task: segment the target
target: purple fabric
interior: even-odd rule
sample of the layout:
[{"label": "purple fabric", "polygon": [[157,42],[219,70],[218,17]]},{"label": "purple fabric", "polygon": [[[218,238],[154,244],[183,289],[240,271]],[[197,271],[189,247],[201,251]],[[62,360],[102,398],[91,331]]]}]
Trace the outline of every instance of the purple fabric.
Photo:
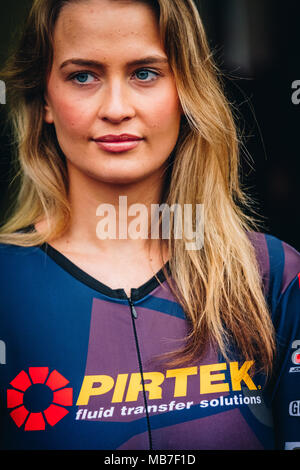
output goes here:
[{"label": "purple fabric", "polygon": [[284,268],[282,284],[281,289],[281,293],[284,292],[292,280],[299,274],[300,266],[300,259],[298,252],[291,246],[284,242],[283,241],[283,246],[285,258],[285,264]]}]

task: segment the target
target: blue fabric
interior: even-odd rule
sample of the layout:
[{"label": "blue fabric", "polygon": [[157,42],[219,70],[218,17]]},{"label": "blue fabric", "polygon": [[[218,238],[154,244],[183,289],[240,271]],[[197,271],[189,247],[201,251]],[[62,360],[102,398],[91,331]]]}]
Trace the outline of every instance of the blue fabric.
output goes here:
[{"label": "blue fabric", "polygon": [[[285,252],[287,245],[272,235],[260,234],[259,239],[266,251],[258,250],[263,265],[267,266],[268,290],[266,297],[276,332],[277,352],[273,377],[266,383],[264,375],[251,375],[251,364],[238,358],[228,363],[215,351],[208,346],[204,356],[193,363],[178,367],[164,364],[160,355],[181,347],[188,330],[184,312],[173,296],[160,272],[161,286],[154,278],[139,289],[134,289],[134,304],[138,318],[133,318],[129,300],[121,289],[113,291],[92,279],[63,257],[50,256],[39,247],[28,248],[0,245],[0,449],[262,449],[282,449],[300,446],[300,290],[299,286],[300,254],[294,251],[293,270],[298,266],[298,272],[290,271]],[[282,290],[284,274],[288,281]]]}]

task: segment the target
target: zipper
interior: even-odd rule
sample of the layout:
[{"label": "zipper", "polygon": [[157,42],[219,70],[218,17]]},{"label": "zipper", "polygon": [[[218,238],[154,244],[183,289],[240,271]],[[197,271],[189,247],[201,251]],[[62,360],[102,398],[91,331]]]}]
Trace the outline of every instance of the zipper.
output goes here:
[{"label": "zipper", "polygon": [[137,319],[138,318],[137,313],[132,300],[131,297],[128,297],[128,301],[130,306],[131,312],[132,317],[135,319]]},{"label": "zipper", "polygon": [[153,450],[151,430],[150,424],[150,420],[148,410],[146,393],[144,379],[143,374],[143,370],[141,357],[139,345],[137,333],[135,322],[137,320],[138,316],[133,302],[131,296],[129,297],[127,296],[128,301],[130,308],[132,321],[133,329],[135,340],[138,359],[139,367],[141,378],[143,390],[144,405],[145,405],[147,425],[148,430],[149,446],[149,450]]}]

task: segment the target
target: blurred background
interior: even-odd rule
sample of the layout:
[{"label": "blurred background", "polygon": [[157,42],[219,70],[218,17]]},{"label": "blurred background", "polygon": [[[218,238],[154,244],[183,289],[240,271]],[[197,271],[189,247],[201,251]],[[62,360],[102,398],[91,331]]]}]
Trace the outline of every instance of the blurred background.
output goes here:
[{"label": "blurred background", "polygon": [[[256,203],[256,208],[263,217],[264,223],[264,231],[278,237],[300,250],[299,195],[300,163],[300,133],[298,129],[300,121],[300,91],[296,100],[291,97],[297,92],[291,87],[298,79],[300,88],[299,28],[300,0],[199,0],[195,0],[203,18],[214,57],[223,75],[226,95],[234,107],[238,126],[244,137],[241,172],[243,184]],[[31,0],[11,0],[7,2],[1,1],[0,36],[0,66],[5,60],[16,31],[31,4]],[[0,221],[2,221],[9,202],[8,188],[11,170],[10,162],[11,158],[10,136],[5,126],[4,104],[0,104]]]}]

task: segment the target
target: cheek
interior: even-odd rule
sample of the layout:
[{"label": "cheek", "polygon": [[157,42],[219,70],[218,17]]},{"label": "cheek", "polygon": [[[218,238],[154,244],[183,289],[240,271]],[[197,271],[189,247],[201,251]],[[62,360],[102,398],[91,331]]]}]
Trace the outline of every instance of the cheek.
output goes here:
[{"label": "cheek", "polygon": [[176,99],[173,102],[169,101],[164,101],[160,103],[156,106],[151,115],[151,123],[150,125],[153,133],[158,137],[160,141],[163,139],[167,141],[172,141],[177,138],[179,130],[180,124],[181,114],[179,105]]},{"label": "cheek", "polygon": [[75,105],[74,103],[64,102],[56,111],[57,122],[60,126],[66,129],[70,129],[70,131],[78,132],[84,129],[87,124],[88,120],[88,114],[83,111],[80,107]]},{"label": "cheek", "polygon": [[88,110],[91,109],[86,107],[83,100],[74,100],[70,94],[67,94],[58,89],[50,94],[49,94],[55,128],[58,134],[62,131],[73,134],[80,134],[84,133],[89,121],[89,114]]},{"label": "cheek", "polygon": [[180,103],[176,89],[172,88],[170,89],[168,88],[162,91],[162,93],[158,96],[156,100],[149,102],[149,113],[148,115],[151,120],[151,127],[159,132],[167,131],[173,134],[178,132],[178,127],[180,122],[181,116],[181,110]]}]

